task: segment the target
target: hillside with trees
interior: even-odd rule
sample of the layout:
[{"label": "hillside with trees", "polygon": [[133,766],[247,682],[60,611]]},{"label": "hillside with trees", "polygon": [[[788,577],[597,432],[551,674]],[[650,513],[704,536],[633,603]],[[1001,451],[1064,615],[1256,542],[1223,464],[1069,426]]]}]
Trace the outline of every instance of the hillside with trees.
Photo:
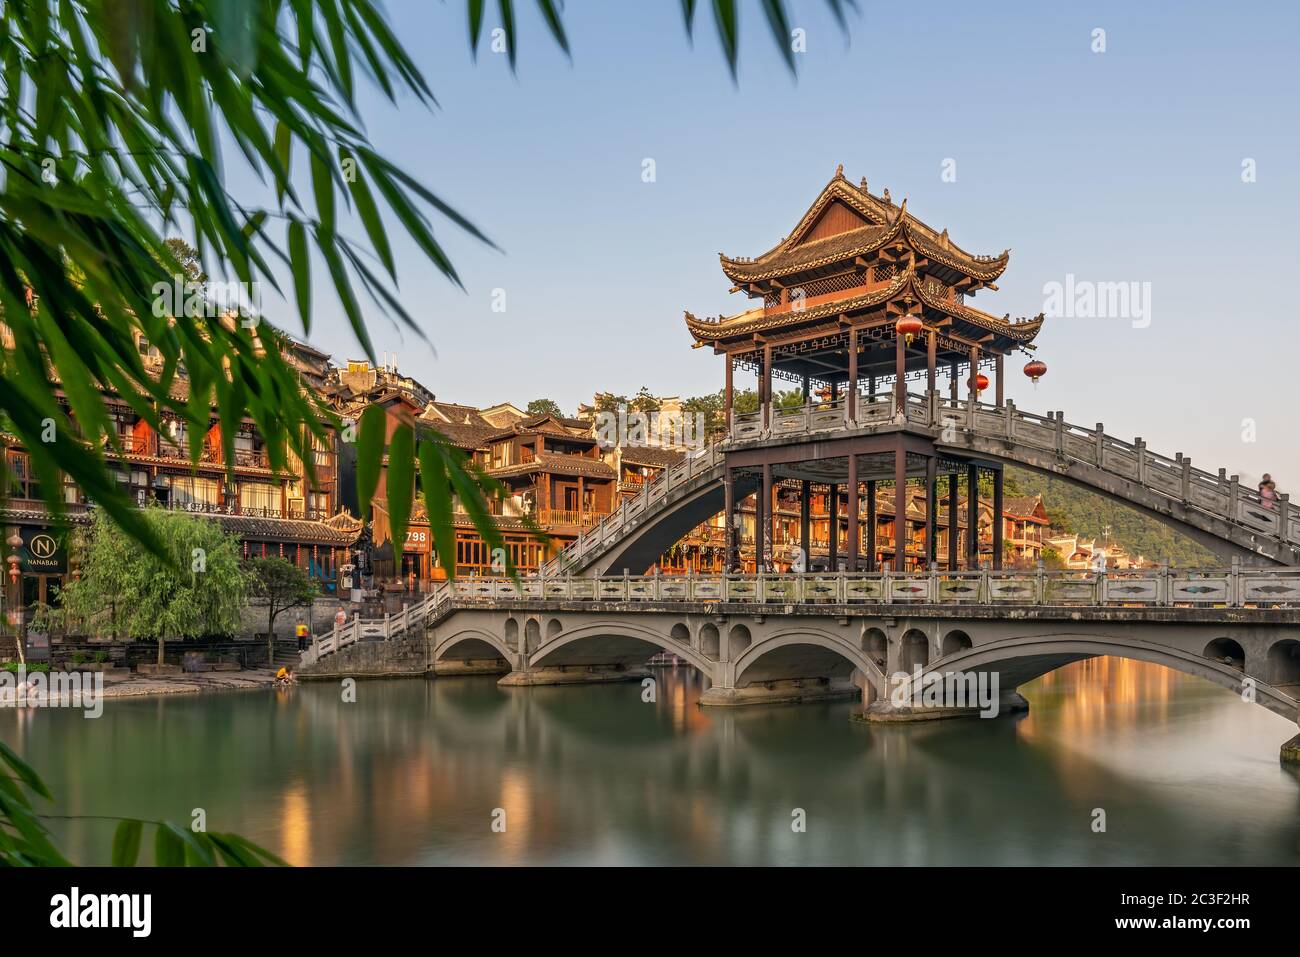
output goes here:
[{"label": "hillside with trees", "polygon": [[1221,565],[1224,561],[1202,546],[1165,525],[1133,509],[1055,477],[1009,466],[1006,471],[1006,495],[1041,495],[1052,525],[1050,535],[1078,534],[1085,538],[1116,543],[1123,546],[1129,554],[1155,560],[1167,557],[1178,567],[1212,566]]}]

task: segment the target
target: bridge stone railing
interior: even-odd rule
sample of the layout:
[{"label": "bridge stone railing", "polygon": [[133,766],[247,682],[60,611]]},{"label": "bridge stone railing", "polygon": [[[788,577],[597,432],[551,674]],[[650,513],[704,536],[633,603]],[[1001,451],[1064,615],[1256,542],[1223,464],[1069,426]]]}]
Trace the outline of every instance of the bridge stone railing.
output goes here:
[{"label": "bridge stone railing", "polygon": [[404,606],[402,612],[376,619],[361,619],[357,614],[340,626],[336,622],[331,631],[316,637],[310,647],[302,655],[299,665],[309,665],[358,641],[365,640],[384,640],[400,636],[409,631],[422,627],[434,617],[441,607],[451,599],[452,593],[446,583],[442,583],[424,599],[414,605]]},{"label": "bridge stone railing", "polygon": [[543,566],[543,574],[556,577],[569,567],[580,567],[663,503],[701,474],[720,465],[726,446],[797,436],[863,430],[904,425],[936,431],[941,441],[944,429],[959,430],[1053,454],[1066,461],[1073,460],[1136,483],[1151,492],[1212,519],[1223,519],[1252,534],[1268,536],[1290,549],[1300,549],[1300,513],[1283,493],[1270,509],[1257,494],[1221,469],[1215,474],[1192,466],[1191,458],[1178,453],[1173,459],[1151,452],[1140,437],[1130,443],[1106,434],[1101,422],[1090,428],[1065,422],[1062,412],[1037,414],[1020,410],[1010,399],[1002,405],[945,397],[936,391],[907,395],[903,413],[896,408],[897,397],[892,391],[857,397],[855,418],[849,419],[846,401],[809,403],[795,410],[772,410],[770,426],[764,429],[761,412],[733,413],[728,440],[722,447],[713,444],[694,453],[645,486],[642,494],[605,517]]},{"label": "bridge stone railing", "polygon": [[1261,570],[1235,564],[1229,568],[1191,571],[1168,568],[1103,572],[1025,570],[916,573],[843,573],[586,577],[466,578],[454,581],[449,593],[456,602],[494,603],[509,600],[535,600],[645,602],[723,602],[801,604],[817,603],[1034,605],[1108,607],[1222,607],[1260,609],[1300,607],[1300,569]]},{"label": "bridge stone railing", "polygon": [[[1294,509],[1285,493],[1270,508],[1253,489],[1241,486],[1238,477],[1221,469],[1215,474],[1192,466],[1191,458],[1177,453],[1173,459],[1150,451],[1141,437],[1129,442],[1107,435],[1101,422],[1090,428],[1065,422],[1062,412],[1039,414],[1022,411],[1010,399],[1001,405],[945,397],[936,392],[908,395],[904,415],[899,414],[893,392],[859,397],[857,415],[851,421],[842,402],[833,406],[839,413],[840,432],[903,424],[934,430],[955,429],[1051,453],[1063,459],[1077,461],[1138,484],[1152,492],[1214,518],[1224,519],[1250,532],[1269,536],[1292,548],[1300,548],[1300,510]],[[817,429],[801,427],[802,422],[811,420],[811,413],[797,410],[779,413],[780,428],[761,429],[761,413],[734,415],[731,442],[736,443],[830,430],[823,416]]]},{"label": "bridge stone railing", "polygon": [[599,523],[582,534],[557,555],[541,566],[543,576],[556,576],[562,574],[565,569],[612,544],[649,514],[687,489],[694,480],[719,468],[723,460],[722,452],[714,442],[705,447],[688,452],[681,462],[663,471],[655,480],[644,485],[641,493],[630,500],[624,500],[618,508],[602,518]]}]

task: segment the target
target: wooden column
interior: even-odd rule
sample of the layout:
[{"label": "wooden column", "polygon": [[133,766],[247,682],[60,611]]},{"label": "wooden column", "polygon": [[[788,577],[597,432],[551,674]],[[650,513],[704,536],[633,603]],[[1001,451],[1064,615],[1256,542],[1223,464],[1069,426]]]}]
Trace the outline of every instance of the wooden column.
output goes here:
[{"label": "wooden column", "polygon": [[756,571],[760,572],[769,570],[772,560],[773,535],[772,530],[775,513],[773,506],[773,485],[772,468],[770,464],[765,463],[762,468],[762,485],[760,495],[763,511],[763,521],[761,525],[756,524],[756,546],[761,539],[763,560],[758,559],[756,551]]},{"label": "wooden column", "polygon": [[728,353],[726,357],[725,385],[724,390],[724,414],[726,422],[726,431],[730,434],[732,414],[734,406],[734,359],[732,354]]},{"label": "wooden column", "polygon": [[770,344],[765,344],[764,347],[762,391],[763,413],[762,417],[764,430],[770,428],[771,423],[772,377],[772,353]]},{"label": "wooden column", "polygon": [[896,396],[896,409],[900,411],[905,410],[906,398],[905,368],[906,362],[906,345],[904,336],[896,334],[896,350],[895,364],[896,386],[895,390]]},{"label": "wooden column", "polygon": [[973,571],[979,568],[978,489],[978,467],[974,464],[969,464],[967,468],[968,497],[967,510],[968,535],[967,546],[967,567]]},{"label": "wooden column", "polygon": [[828,487],[828,513],[829,517],[828,556],[829,565],[832,572],[837,570],[838,550],[838,497],[839,491],[837,485],[831,483]]},{"label": "wooden column", "polygon": [[906,453],[901,434],[894,452],[895,464],[895,569],[900,572],[906,571],[907,520],[906,515]]},{"label": "wooden column", "polygon": [[867,481],[867,540],[866,544],[867,558],[867,571],[873,572],[877,571],[877,518],[876,495],[876,480]]},{"label": "wooden column", "polygon": [[927,331],[927,392],[935,391],[937,370],[936,366],[937,354],[937,336],[935,330],[931,329]]},{"label": "wooden column", "polygon": [[1003,516],[1003,470],[999,468],[993,471],[993,507],[994,519],[992,539],[992,569],[1001,570],[1003,566],[1002,552],[1003,546],[1004,523]]},{"label": "wooden column", "polygon": [[800,545],[804,554],[804,572],[811,571],[810,509],[811,505],[811,482],[807,480],[802,480],[800,490]]},{"label": "wooden column", "polygon": [[734,572],[739,566],[739,535],[736,525],[736,504],[735,499],[733,470],[727,467],[724,471],[724,543],[725,551],[724,572]]},{"label": "wooden column", "polygon": [[[856,419],[857,411],[856,407],[858,387],[857,377],[858,363],[858,331],[856,327],[851,327],[848,334],[848,376],[847,417],[851,421]],[[855,492],[850,492],[850,499],[855,498]],[[850,560],[853,561],[855,557],[851,553]]]},{"label": "wooden column", "polygon": [[950,369],[950,398],[955,402],[959,397],[959,367],[957,362],[952,362]]},{"label": "wooden column", "polygon": [[979,355],[977,346],[971,346],[969,359],[970,367],[970,380],[968,384],[969,397],[972,403],[978,401],[979,393],[976,387],[976,377],[978,373]]},{"label": "wooden column", "polygon": [[802,394],[805,405],[810,401],[811,392],[810,388],[811,384],[811,379],[809,374],[804,374],[802,381]]},{"label": "wooden column", "polygon": [[959,517],[958,488],[958,473],[954,472],[948,476],[948,496],[949,526],[948,553],[948,570],[954,572],[958,569]]},{"label": "wooden column", "polygon": [[931,455],[926,458],[925,492],[926,508],[925,564],[928,571],[935,566],[937,555],[937,456]]},{"label": "wooden column", "polygon": [[995,357],[995,405],[1000,408],[1004,405],[1004,379],[1003,375],[1004,367],[1004,358],[1001,354]]},{"label": "wooden column", "polygon": [[859,550],[859,512],[858,503],[857,454],[848,454],[847,503],[847,526],[846,549],[847,555],[846,570],[850,572],[858,571],[857,561]]}]

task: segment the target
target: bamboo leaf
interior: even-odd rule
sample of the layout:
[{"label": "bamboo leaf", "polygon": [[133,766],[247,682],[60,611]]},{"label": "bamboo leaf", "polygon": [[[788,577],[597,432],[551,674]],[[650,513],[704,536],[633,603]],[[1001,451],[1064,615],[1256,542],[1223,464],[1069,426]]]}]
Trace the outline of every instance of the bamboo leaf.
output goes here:
[{"label": "bamboo leaf", "polygon": [[137,861],[142,838],[143,824],[138,820],[123,820],[117,826],[113,840],[111,862],[113,867],[133,867]]},{"label": "bamboo leaf", "polygon": [[415,455],[413,426],[401,422],[394,431],[389,446],[387,482],[387,501],[394,553],[399,556],[404,548],[414,492]]},{"label": "bamboo leaf", "polygon": [[371,404],[362,413],[358,427],[356,468],[358,488],[358,500],[362,519],[368,520],[370,515],[370,505],[377,487],[382,464],[387,416],[384,408]]}]

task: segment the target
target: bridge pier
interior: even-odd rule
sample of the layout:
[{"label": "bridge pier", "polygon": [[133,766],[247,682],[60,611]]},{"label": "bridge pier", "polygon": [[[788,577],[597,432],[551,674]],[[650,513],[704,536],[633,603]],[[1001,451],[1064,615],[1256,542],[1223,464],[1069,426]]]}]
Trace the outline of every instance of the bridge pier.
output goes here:
[{"label": "bridge pier", "polygon": [[1028,713],[1030,705],[1027,699],[1017,691],[1011,690],[1000,695],[995,709],[984,710],[977,706],[964,707],[917,705],[897,705],[887,697],[877,699],[866,705],[859,718],[868,722],[891,723],[900,723],[961,718],[993,718]]},{"label": "bridge pier", "polygon": [[1300,767],[1300,734],[1298,734],[1283,744],[1280,751],[1280,759],[1282,763],[1295,766]]},{"label": "bridge pier", "polygon": [[579,665],[559,665],[510,671],[497,682],[498,687],[528,687],[639,681],[651,676],[650,669],[642,667],[631,667],[621,664],[583,664]]},{"label": "bridge pier", "polygon": [[849,678],[795,678],[753,682],[743,687],[711,687],[701,695],[698,702],[701,707],[734,707],[765,704],[788,704],[835,700],[855,700],[863,693]]}]

